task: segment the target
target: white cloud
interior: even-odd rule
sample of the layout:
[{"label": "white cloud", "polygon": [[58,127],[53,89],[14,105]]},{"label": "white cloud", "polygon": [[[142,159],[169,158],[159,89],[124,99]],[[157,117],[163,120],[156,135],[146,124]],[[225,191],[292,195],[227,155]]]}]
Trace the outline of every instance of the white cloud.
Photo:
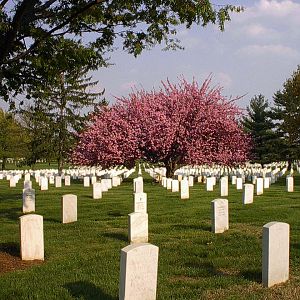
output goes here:
[{"label": "white cloud", "polygon": [[251,45],[243,47],[237,51],[237,54],[248,55],[254,56],[269,55],[276,55],[288,57],[295,57],[299,56],[299,52],[293,48],[278,44],[279,45]]},{"label": "white cloud", "polygon": [[267,34],[268,36],[273,35],[277,33],[275,31],[264,26],[258,23],[251,24],[247,26],[246,26],[245,30],[247,34],[253,37],[265,37]]},{"label": "white cloud", "polygon": [[258,4],[252,9],[255,10],[260,14],[267,15],[275,17],[288,17],[298,15],[299,17],[300,4],[290,0],[260,0]]}]

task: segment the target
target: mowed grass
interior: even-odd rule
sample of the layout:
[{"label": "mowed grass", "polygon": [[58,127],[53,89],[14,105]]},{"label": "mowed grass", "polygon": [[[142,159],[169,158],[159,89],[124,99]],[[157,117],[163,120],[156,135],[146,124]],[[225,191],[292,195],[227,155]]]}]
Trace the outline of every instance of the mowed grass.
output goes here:
[{"label": "mowed grass", "polygon": [[[186,201],[180,200],[179,193],[173,193],[154,183],[147,174],[143,172],[144,182],[144,189],[148,196],[149,232],[149,242],[159,247],[159,262],[157,299],[300,299],[300,175],[295,176],[295,192],[289,194],[285,190],[285,177],[281,179],[261,196],[255,196],[253,204],[242,206],[242,191],[237,191],[230,183],[229,206],[230,229],[222,234],[211,234],[211,201],[219,197],[219,190],[217,185],[214,192],[206,192],[204,184],[196,183],[190,190],[190,199]],[[92,188],[84,188],[82,182],[72,182],[71,187],[55,188],[51,185],[49,191],[40,191],[35,182],[33,187],[36,191],[36,213],[44,216],[45,263],[25,269],[0,275],[0,299],[118,299],[120,249],[128,245],[128,214],[133,211],[132,191],[133,187],[132,179],[138,174],[134,174],[118,187],[104,193],[102,200],[92,200]],[[262,242],[262,225],[272,221],[288,222],[291,226],[290,249],[290,280],[286,283],[270,288],[265,288],[261,286]],[[14,255],[19,255],[19,219],[21,215],[23,182],[20,181],[16,188],[9,188],[9,181],[0,180],[0,249]],[[78,195],[78,222],[70,224],[61,224],[60,201],[62,194],[72,193]]]}]

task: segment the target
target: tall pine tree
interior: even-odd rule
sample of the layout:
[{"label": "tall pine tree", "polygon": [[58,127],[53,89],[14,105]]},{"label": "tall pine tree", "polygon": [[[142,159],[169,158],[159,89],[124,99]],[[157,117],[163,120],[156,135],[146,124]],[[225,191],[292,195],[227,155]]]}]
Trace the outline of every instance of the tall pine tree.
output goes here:
[{"label": "tall pine tree", "polygon": [[253,141],[252,156],[252,160],[263,165],[278,159],[278,154],[276,148],[279,141],[277,136],[273,129],[274,126],[270,117],[270,113],[269,104],[263,95],[259,94],[258,96],[255,96],[251,99],[250,104],[247,108],[248,115],[243,118],[242,123],[246,132],[252,136]]},{"label": "tall pine tree", "polygon": [[49,160],[55,159],[58,164],[58,169],[62,170],[70,149],[76,140],[76,134],[82,127],[89,113],[89,110],[93,110],[99,103],[98,99],[103,93],[96,93],[89,90],[98,83],[93,82],[85,70],[74,70],[70,72],[62,72],[57,74],[56,80],[49,81],[49,83],[40,85],[32,94],[34,100],[34,104],[28,107],[23,113],[27,118],[27,126],[30,130],[32,139],[31,156],[28,161],[35,163],[37,159],[42,158]]},{"label": "tall pine tree", "polygon": [[282,141],[281,154],[281,159],[289,161],[289,168],[290,168],[292,161],[300,158],[300,66],[298,66],[297,70],[292,74],[291,78],[287,79],[283,85],[283,89],[276,92],[274,96],[274,107],[272,111],[272,116],[274,120],[276,126],[276,130],[281,137]]}]

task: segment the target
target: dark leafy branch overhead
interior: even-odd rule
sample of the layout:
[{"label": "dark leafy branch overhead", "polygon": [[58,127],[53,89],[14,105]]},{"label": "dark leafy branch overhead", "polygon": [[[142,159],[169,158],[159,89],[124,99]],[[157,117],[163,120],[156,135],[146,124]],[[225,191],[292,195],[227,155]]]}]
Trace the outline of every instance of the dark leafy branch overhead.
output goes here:
[{"label": "dark leafy branch overhead", "polygon": [[82,0],[57,1],[51,0],[46,1],[40,0],[24,0],[14,2],[3,0],[0,4],[0,94],[5,100],[9,100],[9,95],[16,94],[25,90],[29,81],[40,80],[45,74],[38,73],[32,60],[39,56],[42,50],[52,52],[63,39],[71,41],[76,49],[81,46],[94,52],[96,58],[90,68],[95,69],[102,66],[108,51],[113,49],[116,39],[120,39],[123,45],[123,49],[129,53],[138,56],[144,49],[148,49],[158,44],[164,43],[167,49],[180,47],[175,37],[177,25],[184,25],[188,28],[193,24],[204,26],[210,23],[215,24],[222,30],[226,21],[230,20],[230,12],[239,12],[243,8],[230,5],[221,6],[213,4],[208,0],[153,0],[94,0],[90,1]]}]

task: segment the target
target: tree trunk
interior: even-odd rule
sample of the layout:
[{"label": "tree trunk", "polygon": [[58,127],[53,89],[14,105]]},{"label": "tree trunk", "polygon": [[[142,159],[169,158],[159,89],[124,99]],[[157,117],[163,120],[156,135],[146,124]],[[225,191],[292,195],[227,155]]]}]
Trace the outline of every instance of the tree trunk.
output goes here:
[{"label": "tree trunk", "polygon": [[288,159],[288,164],[287,171],[291,171],[292,165],[292,160],[290,159]]},{"label": "tree trunk", "polygon": [[2,158],[2,162],[1,169],[4,170],[5,170],[5,169],[7,158]]},{"label": "tree trunk", "polygon": [[64,163],[62,157],[59,157],[58,160],[58,169],[60,175],[62,172],[63,167]]},{"label": "tree trunk", "polygon": [[177,164],[175,162],[169,161],[167,162],[165,162],[166,172],[166,177],[169,178],[173,178],[174,174],[174,173],[176,170]]}]

